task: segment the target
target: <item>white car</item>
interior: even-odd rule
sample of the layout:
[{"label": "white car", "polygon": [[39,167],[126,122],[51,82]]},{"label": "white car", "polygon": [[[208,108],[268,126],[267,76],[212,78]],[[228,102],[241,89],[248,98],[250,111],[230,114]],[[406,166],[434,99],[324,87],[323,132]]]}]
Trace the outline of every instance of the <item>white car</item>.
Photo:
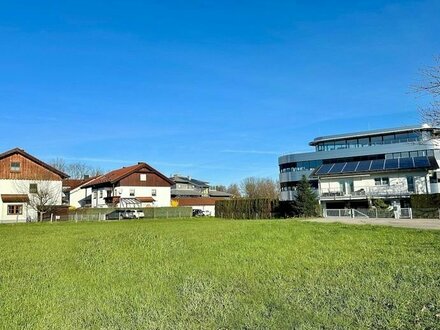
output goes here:
[{"label": "white car", "polygon": [[121,215],[123,219],[135,219],[144,218],[144,212],[141,210],[124,210]]},{"label": "white car", "polygon": [[203,216],[211,216],[211,212],[208,210],[203,210]]}]

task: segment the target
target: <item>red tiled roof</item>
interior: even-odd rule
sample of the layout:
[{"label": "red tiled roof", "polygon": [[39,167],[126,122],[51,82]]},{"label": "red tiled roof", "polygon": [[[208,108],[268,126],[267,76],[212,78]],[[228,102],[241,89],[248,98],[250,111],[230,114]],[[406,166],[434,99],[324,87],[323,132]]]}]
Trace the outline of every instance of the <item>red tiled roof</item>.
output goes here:
[{"label": "red tiled roof", "polygon": [[221,198],[201,197],[193,197],[195,198],[189,197],[191,198],[177,198],[173,200],[178,201],[178,205],[181,206],[190,206],[209,205],[215,205],[215,202],[219,200],[225,200]]},{"label": "red tiled roof", "polygon": [[172,185],[174,184],[174,182],[150,166],[145,163],[138,163],[138,164],[126,167],[121,168],[107,173],[91,181],[84,186],[85,188],[88,187],[108,183],[113,184],[117,182],[135,172],[141,169],[145,168],[150,171],[158,175]]},{"label": "red tiled roof", "polygon": [[29,202],[29,198],[27,194],[1,194],[1,198],[3,202]]},{"label": "red tiled roof", "polygon": [[70,191],[88,182],[97,178],[99,177],[97,176],[92,177],[87,179],[66,179],[62,181],[62,184],[63,188],[66,188],[63,190]]}]

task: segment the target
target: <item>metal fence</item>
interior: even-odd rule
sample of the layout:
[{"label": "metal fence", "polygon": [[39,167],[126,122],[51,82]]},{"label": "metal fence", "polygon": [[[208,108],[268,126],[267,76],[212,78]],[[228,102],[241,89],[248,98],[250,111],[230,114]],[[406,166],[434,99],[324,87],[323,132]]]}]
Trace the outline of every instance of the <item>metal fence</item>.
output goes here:
[{"label": "metal fence", "polygon": [[374,208],[368,209],[323,209],[323,217],[328,218],[333,218],[337,217],[342,218],[384,218],[407,219],[440,219],[440,208],[429,208],[423,209],[405,208],[401,208],[397,210],[380,209]]}]

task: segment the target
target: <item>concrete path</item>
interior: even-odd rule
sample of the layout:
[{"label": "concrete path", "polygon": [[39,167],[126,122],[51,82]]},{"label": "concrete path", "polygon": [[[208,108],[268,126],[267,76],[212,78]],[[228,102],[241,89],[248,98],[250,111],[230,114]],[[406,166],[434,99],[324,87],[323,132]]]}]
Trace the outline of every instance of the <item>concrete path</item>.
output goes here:
[{"label": "concrete path", "polygon": [[332,218],[327,218],[307,219],[303,221],[308,221],[325,223],[334,222],[346,224],[364,224],[377,225],[399,227],[411,228],[420,229],[433,229],[440,230],[440,219],[405,219],[383,218],[377,218],[379,219],[371,218]]}]

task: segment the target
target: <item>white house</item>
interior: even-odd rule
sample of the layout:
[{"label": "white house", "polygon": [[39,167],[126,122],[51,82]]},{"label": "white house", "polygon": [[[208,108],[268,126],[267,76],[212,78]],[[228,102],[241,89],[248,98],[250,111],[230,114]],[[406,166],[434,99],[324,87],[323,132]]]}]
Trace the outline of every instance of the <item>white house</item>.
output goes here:
[{"label": "white house", "polygon": [[63,203],[72,207],[78,208],[87,207],[91,207],[92,192],[92,188],[90,187],[83,189],[83,185],[84,186],[91,181],[97,178],[96,176],[91,178],[77,179],[67,179],[63,180]]},{"label": "white house", "polygon": [[174,184],[174,182],[152,167],[145,163],[141,162],[138,164],[114,170],[95,179],[82,186],[82,189],[91,188],[92,192],[91,201],[91,206],[104,208],[109,207],[134,208],[145,207],[163,207],[171,205],[171,188]]},{"label": "white house", "polygon": [[24,222],[27,220],[36,220],[38,216],[37,208],[42,212],[53,208],[62,204],[62,180],[68,177],[66,174],[58,170],[20,149],[16,148],[0,154],[0,222]]}]

